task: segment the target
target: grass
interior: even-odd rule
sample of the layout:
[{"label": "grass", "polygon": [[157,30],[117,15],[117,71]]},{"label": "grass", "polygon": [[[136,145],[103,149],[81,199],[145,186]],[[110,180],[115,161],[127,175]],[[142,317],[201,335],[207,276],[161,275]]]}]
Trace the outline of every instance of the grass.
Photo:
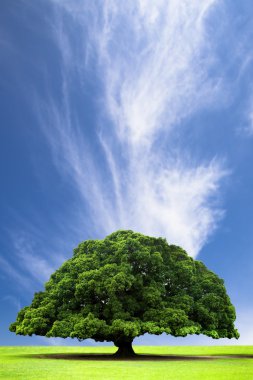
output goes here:
[{"label": "grass", "polygon": [[[116,350],[112,347],[0,347],[0,379],[20,379],[24,380],[37,379],[41,380],[45,379],[62,380],[74,379],[95,380],[112,380],[116,379],[125,380],[201,380],[253,380],[253,359],[240,357],[233,358],[231,357],[200,360],[153,360],[147,361],[129,360],[125,361],[121,360],[92,360],[92,358],[83,360],[68,360],[68,355],[74,354],[101,353],[112,353]],[[219,356],[236,355],[253,355],[253,346],[214,346],[206,347],[196,346],[192,347],[186,346],[168,347],[153,347],[135,346],[135,351],[140,354],[175,355]],[[44,356],[52,354],[66,354],[66,359],[55,359]]]}]

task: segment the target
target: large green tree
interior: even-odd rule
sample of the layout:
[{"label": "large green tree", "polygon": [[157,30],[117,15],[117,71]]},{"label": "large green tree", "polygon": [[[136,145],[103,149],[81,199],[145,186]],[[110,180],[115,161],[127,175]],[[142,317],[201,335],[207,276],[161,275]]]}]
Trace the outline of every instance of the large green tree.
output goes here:
[{"label": "large green tree", "polygon": [[73,257],[65,262],[51,277],[45,285],[45,291],[36,293],[30,306],[25,307],[18,313],[17,320],[10,326],[10,330],[21,335],[30,335],[34,334],[49,337],[76,338],[80,340],[91,338],[97,341],[112,341],[118,348],[117,355],[133,355],[132,342],[134,338],[146,333],[158,335],[164,333],[177,337],[189,334],[204,334],[213,338],[238,338],[239,334],[234,327],[235,311],[226,292],[223,281],[200,261],[194,260],[180,247],[168,244],[165,239],[146,236],[132,231],[120,230],[108,236],[103,240],[88,240],[81,243],[74,251]]}]

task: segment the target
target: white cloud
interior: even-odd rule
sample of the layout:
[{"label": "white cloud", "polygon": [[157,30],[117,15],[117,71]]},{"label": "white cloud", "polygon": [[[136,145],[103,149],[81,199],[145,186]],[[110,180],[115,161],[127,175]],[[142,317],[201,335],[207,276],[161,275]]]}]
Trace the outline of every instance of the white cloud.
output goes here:
[{"label": "white cloud", "polygon": [[144,162],[142,166],[132,173],[133,188],[131,183],[128,190],[128,194],[129,198],[127,202],[130,207],[131,214],[128,218],[128,222],[126,227],[134,226],[135,229],[147,234],[167,237],[170,243],[180,245],[193,255],[196,255],[202,247],[220,219],[222,212],[212,205],[212,196],[217,193],[220,180],[224,174],[217,163],[214,162],[207,166],[205,165],[187,169],[176,163],[159,167],[155,165],[151,168]]},{"label": "white cloud", "polygon": [[253,136],[253,96],[251,100],[250,104],[251,103],[248,109],[248,125],[246,129],[246,133],[250,136]]},{"label": "white cloud", "polygon": [[5,259],[1,257],[0,258],[0,263],[2,271],[6,273],[11,278],[15,281],[15,285],[17,282],[21,287],[27,289],[25,290],[31,289],[31,282],[29,278],[28,278],[24,275],[22,275],[20,270],[16,269],[16,265],[14,265],[10,263]]},{"label": "white cloud", "polygon": [[[65,176],[70,179],[70,185],[74,186],[78,191],[82,201],[82,206],[78,205],[79,210],[83,207],[88,206],[96,222],[96,226],[93,230],[105,232],[105,220],[107,228],[111,231],[115,230],[117,227],[115,222],[113,204],[107,199],[107,195],[103,188],[100,172],[95,166],[95,160],[91,155],[88,143],[85,139],[85,134],[80,131],[81,125],[76,124],[71,118],[70,101],[68,97],[68,87],[67,89],[68,74],[64,80],[65,84],[63,87],[63,104],[59,107],[53,99],[47,104],[41,104],[38,99],[35,105],[36,113],[41,115],[41,125],[44,132],[52,149],[54,162],[61,173]],[[79,225],[87,225],[87,221],[85,221],[83,216],[80,216]]]},{"label": "white cloud", "polygon": [[21,309],[21,305],[20,300],[16,297],[13,296],[9,294],[4,296],[0,299],[3,301],[7,301],[8,302],[18,311]]},{"label": "white cloud", "polygon": [[241,307],[236,308],[237,317],[236,324],[236,326],[240,334],[240,338],[238,339],[237,344],[242,345],[252,345],[253,343],[253,329],[252,324],[253,312],[252,308],[246,307],[243,308]]},{"label": "white cloud", "polygon": [[19,259],[19,264],[22,268],[22,270],[24,270],[29,273],[30,276],[34,278],[37,282],[43,283],[49,279],[50,275],[54,272],[55,268],[49,264],[47,259],[39,257],[36,253],[26,249],[28,249],[29,248],[24,246],[20,246],[18,247],[17,248],[17,255]]},{"label": "white cloud", "polygon": [[202,107],[214,102],[219,90],[220,84],[219,77],[213,82],[208,75],[208,71],[213,62],[212,52],[209,45],[205,30],[205,23],[208,12],[217,1],[194,1],[190,3],[186,1],[159,1],[152,4],[148,1],[119,3],[113,0],[105,2],[104,11],[104,19],[103,28],[99,29],[96,36],[104,75],[106,79],[105,83],[108,108],[119,136],[124,140],[129,140],[131,144],[138,147],[144,143],[149,144],[153,141],[154,134],[163,130],[169,131],[183,119]]},{"label": "white cloud", "polygon": [[69,346],[69,340],[62,338],[52,338],[54,337],[49,338],[41,336],[38,336],[37,339],[39,341],[45,344],[45,345],[52,346]]},{"label": "white cloud", "polygon": [[[173,132],[182,133],[181,122],[203,108],[215,106],[225,97],[221,78],[210,79],[209,72],[216,61],[208,41],[212,39],[206,27],[216,0],[196,1],[139,1],[119,2],[112,0],[105,1],[100,10],[97,4],[78,1],[74,2],[51,0],[55,5],[54,37],[62,56],[62,101],[60,105],[50,96],[47,104],[42,105],[38,98],[36,112],[41,115],[41,124],[51,146],[56,164],[60,172],[70,178],[81,196],[84,209],[88,204],[95,233],[105,234],[120,228],[129,228],[153,235],[165,236],[169,242],[182,245],[192,256],[196,256],[216,227],[222,213],[217,206],[220,185],[225,173],[219,161],[193,163],[190,156],[180,151],[180,147],[171,147],[170,136]],[[111,118],[111,127],[101,128],[98,136],[112,177],[105,183],[96,159],[89,150],[82,122],[76,115],[69,95],[71,83],[78,77],[81,83],[88,74],[90,49],[99,59],[101,80],[104,84],[104,108],[101,113]],[[73,25],[77,28],[80,50],[74,49],[67,27],[73,31]],[[158,141],[166,141],[167,151],[157,148]],[[69,18],[69,24],[62,22],[62,15]],[[124,165],[118,163],[122,158]]]},{"label": "white cloud", "polygon": [[241,112],[242,112],[242,120],[241,124],[236,130],[238,136],[243,137],[251,138],[253,135],[253,97],[251,94],[247,100],[246,104],[243,108]]},{"label": "white cloud", "polygon": [[27,229],[26,232],[9,232],[13,246],[10,249],[12,254],[15,259],[14,263],[10,260],[5,259],[0,257],[0,262],[3,272],[7,273],[15,282],[19,284],[20,289],[25,288],[30,291],[32,291],[40,285],[45,283],[50,277],[50,276],[60,264],[64,261],[63,256],[59,255],[54,255],[50,258],[47,251],[42,254],[44,248],[40,246],[43,242],[41,237],[36,241],[36,237],[34,237],[34,231],[37,230],[33,227],[32,232]]}]

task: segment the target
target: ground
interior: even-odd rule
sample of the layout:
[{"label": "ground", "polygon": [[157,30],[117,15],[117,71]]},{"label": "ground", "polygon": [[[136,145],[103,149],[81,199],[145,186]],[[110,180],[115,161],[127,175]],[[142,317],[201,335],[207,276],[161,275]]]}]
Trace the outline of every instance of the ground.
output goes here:
[{"label": "ground", "polygon": [[115,352],[115,348],[111,347],[35,347],[0,347],[0,379],[34,379],[61,380],[65,379],[108,380],[118,379],[123,380],[199,380],[253,380],[253,346],[228,346],[194,347],[180,346],[152,347],[134,346],[135,351],[139,354],[152,355],[138,358],[134,360],[111,360],[108,354]]}]

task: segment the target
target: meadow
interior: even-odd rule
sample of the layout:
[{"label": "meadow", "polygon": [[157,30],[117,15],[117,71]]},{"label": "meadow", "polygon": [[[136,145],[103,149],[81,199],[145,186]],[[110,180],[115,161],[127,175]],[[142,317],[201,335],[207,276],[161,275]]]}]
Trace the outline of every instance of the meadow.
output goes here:
[{"label": "meadow", "polygon": [[[138,346],[134,347],[136,354],[157,355],[158,357],[140,357],[133,360],[118,360],[110,358],[108,354],[115,352],[115,348],[111,347],[41,347],[35,346],[31,347],[14,347],[0,347],[0,379],[34,379],[38,380],[49,379],[57,380],[70,379],[101,380],[112,380],[116,379],[127,380],[196,380],[253,380],[253,346],[212,346],[208,347],[198,346],[163,346],[157,347]],[[108,356],[97,357],[102,353]],[[159,355],[168,355],[166,359]]]}]

